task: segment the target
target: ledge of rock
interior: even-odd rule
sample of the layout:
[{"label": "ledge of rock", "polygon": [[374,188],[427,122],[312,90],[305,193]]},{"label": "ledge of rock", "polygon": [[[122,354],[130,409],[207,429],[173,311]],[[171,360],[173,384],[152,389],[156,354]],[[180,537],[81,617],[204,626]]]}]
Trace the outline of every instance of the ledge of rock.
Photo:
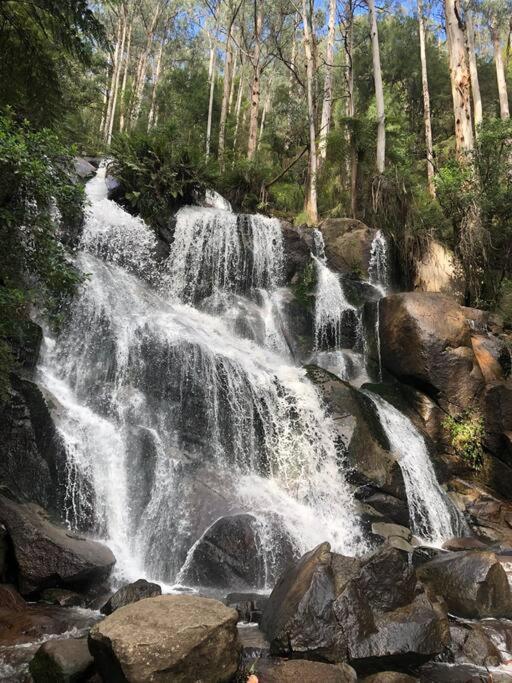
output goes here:
[{"label": "ledge of rock", "polygon": [[140,579],[123,587],[111,596],[111,597],[100,610],[102,614],[109,615],[120,608],[146,598],[160,596],[162,592],[160,585],[146,581],[145,579]]},{"label": "ledge of rock", "polygon": [[41,646],[30,663],[29,668],[34,683],[72,683],[87,679],[92,674],[94,661],[88,649],[87,638],[77,639],[72,638],[60,640],[49,640]]},{"label": "ledge of rock", "polygon": [[33,504],[20,504],[0,495],[0,522],[4,524],[11,539],[18,568],[18,581],[21,594],[29,594],[41,589],[58,586],[86,586],[94,583],[98,583],[107,578],[115,562],[115,558],[110,549],[101,543],[80,537],[50,522],[42,508]]},{"label": "ledge of rock", "polygon": [[101,677],[110,683],[146,683],[150,681],[161,683],[189,683],[196,680],[205,683],[219,683],[230,680],[238,669],[240,646],[236,624],[238,619],[237,612],[212,599],[188,595],[165,595],[141,600],[119,609],[92,628],[89,637],[89,647]]},{"label": "ledge of rock", "polygon": [[325,663],[305,660],[297,660],[269,659],[256,664],[256,672],[259,683],[357,683],[357,673],[347,664],[330,665]]}]

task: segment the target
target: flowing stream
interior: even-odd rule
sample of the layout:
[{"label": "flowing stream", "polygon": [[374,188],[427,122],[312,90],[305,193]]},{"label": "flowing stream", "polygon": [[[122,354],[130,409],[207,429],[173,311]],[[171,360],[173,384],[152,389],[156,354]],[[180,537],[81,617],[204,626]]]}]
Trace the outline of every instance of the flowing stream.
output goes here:
[{"label": "flowing stream", "polygon": [[[305,372],[286,357],[274,315],[283,264],[283,248],[279,222],[259,216],[240,216],[220,208],[187,208],[179,211],[171,253],[165,263],[156,259],[156,240],[149,227],[106,198],[102,172],[86,186],[90,205],[76,264],[88,277],[74,303],[69,322],[57,339],[46,338],[39,380],[53,397],[54,415],[68,453],[67,515],[70,525],[96,530],[111,546],[117,558],[117,573],[127,580],[145,576],[172,584],[178,579],[189,550],[208,527],[222,515],[249,512],[258,520],[266,576],[274,579],[268,565],[275,561],[285,540],[299,555],[325,539],[338,551],[353,554],[365,548],[352,494],[340,468],[342,457],[334,436],[335,430]],[[246,332],[261,327],[261,335]]]}]

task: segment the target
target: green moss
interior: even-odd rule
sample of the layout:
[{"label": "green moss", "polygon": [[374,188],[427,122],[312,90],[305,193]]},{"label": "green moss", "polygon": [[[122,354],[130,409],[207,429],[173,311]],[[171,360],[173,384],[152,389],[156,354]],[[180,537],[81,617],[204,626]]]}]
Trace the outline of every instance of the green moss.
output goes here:
[{"label": "green moss", "polygon": [[472,468],[476,470],[480,469],[483,463],[483,441],[485,433],[483,417],[476,411],[467,410],[454,417],[448,415],[443,421],[443,427],[449,432],[451,445],[457,455],[463,459]]},{"label": "green moss", "polygon": [[303,270],[298,282],[292,286],[292,290],[298,302],[309,311],[312,308],[314,303],[314,295],[317,282],[316,268],[313,260],[310,260]]}]

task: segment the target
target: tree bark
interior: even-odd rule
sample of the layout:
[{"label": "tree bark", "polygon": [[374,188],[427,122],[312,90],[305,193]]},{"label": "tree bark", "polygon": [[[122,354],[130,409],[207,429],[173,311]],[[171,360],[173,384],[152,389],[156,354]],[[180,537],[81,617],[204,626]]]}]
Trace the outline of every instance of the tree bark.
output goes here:
[{"label": "tree bark", "polygon": [[154,73],[150,109],[148,119],[148,130],[154,126],[156,122],[156,99],[157,93],[161,70],[161,66],[164,48],[165,36],[162,36],[162,39],[159,48]]},{"label": "tree bark", "polygon": [[459,0],[444,0],[444,5],[446,25],[446,33],[448,46],[451,86],[454,112],[456,153],[459,160],[464,163],[468,161],[468,155],[474,148],[474,139],[472,123],[471,102],[471,84],[468,61],[466,53],[463,28],[460,19],[460,9]]},{"label": "tree bark", "polygon": [[261,67],[260,61],[261,53],[261,33],[263,22],[263,0],[254,0],[254,49],[250,58],[253,73],[251,87],[249,130],[247,156],[248,160],[253,160],[257,149],[258,123],[260,96],[260,89]]},{"label": "tree bark", "polygon": [[[346,117],[353,120],[355,116],[355,101],[354,92],[353,47],[354,43],[353,30],[354,17],[352,0],[347,0],[345,12],[346,14],[346,30],[344,38],[345,55],[346,59],[345,77],[347,94],[346,107]],[[353,137],[349,132],[347,141],[350,148],[350,162],[349,164],[351,215],[354,219],[357,215],[357,183],[358,161],[357,151]]]},{"label": "tree bark", "polygon": [[315,72],[312,39],[313,41],[310,19],[310,11],[308,11],[308,0],[302,0],[302,4],[304,40],[304,46],[306,61],[307,100],[309,131],[309,157],[307,190],[305,200],[305,211],[311,224],[316,224],[318,220],[317,189],[317,167],[316,128],[315,121],[316,117],[314,93],[314,80]]},{"label": "tree bark", "polygon": [[232,45],[232,22],[228,29],[226,40],[223,85],[223,93],[219,126],[218,154],[221,170],[224,170],[225,135],[230,92],[231,90],[231,75],[233,58]]},{"label": "tree bark", "polygon": [[214,94],[215,84],[215,75],[216,53],[216,47],[214,39],[211,37],[210,59],[209,64],[209,101],[207,122],[206,141],[206,154],[205,154],[207,161],[210,155],[211,137],[213,111]]},{"label": "tree bark", "polygon": [[124,52],[127,28],[127,12],[126,5],[123,4],[121,17],[122,27],[120,47],[117,56],[117,62],[115,66],[115,71],[110,109],[111,109],[108,121],[108,125],[106,137],[106,142],[109,146],[112,139],[113,129],[115,118],[120,77],[122,60]]},{"label": "tree bark", "polygon": [[505,75],[504,64],[501,45],[499,25],[499,21],[494,19],[490,28],[493,47],[497,81],[500,109],[500,116],[502,120],[508,120],[510,117],[507,87]]},{"label": "tree bark", "polygon": [[376,11],[375,4],[375,0],[368,0],[370,18],[373,70],[375,90],[377,121],[377,138],[376,161],[377,173],[382,174],[385,168],[385,113],[383,85],[380,56],[380,52]]},{"label": "tree bark", "polygon": [[242,66],[240,76],[237,96],[235,108],[235,125],[233,145],[233,151],[237,150],[236,149],[239,129],[240,123],[240,117],[242,101],[244,84],[244,76],[243,63]]},{"label": "tree bark", "polygon": [[424,126],[427,164],[427,185],[429,193],[433,198],[436,195],[434,181],[434,172],[433,149],[431,119],[430,100],[426,53],[426,39],[425,20],[423,12],[423,4],[422,0],[417,0],[418,19],[419,25],[420,53],[422,80],[423,105],[424,115]]},{"label": "tree bark", "polygon": [[115,85],[118,64],[121,44],[122,26],[123,25],[121,12],[120,11],[118,18],[116,30],[116,43],[112,61],[110,81],[110,86],[108,92],[106,113],[103,130],[103,137],[106,143],[108,137],[108,133],[110,126],[110,121],[112,109],[112,103]]},{"label": "tree bark", "polygon": [[472,11],[468,4],[466,4],[465,11],[465,22],[467,49],[471,82],[471,86],[475,132],[477,134],[483,119],[482,103],[479,82],[476,57],[474,27],[473,24]]},{"label": "tree bark", "polygon": [[133,123],[137,121],[141,112],[142,100],[146,78],[147,66],[156,27],[160,17],[162,7],[159,2],[155,8],[147,34],[146,44],[140,56],[138,65],[137,74],[134,90],[134,97],[133,106],[130,119]]},{"label": "tree bark", "polygon": [[130,20],[128,32],[127,47],[124,59],[124,66],[120,97],[120,118],[119,127],[120,133],[124,131],[126,119],[126,90],[129,67],[131,47],[131,42],[133,27],[133,22]]},{"label": "tree bark", "polygon": [[326,65],[325,63],[326,72],[324,81],[323,100],[319,140],[319,165],[326,159],[327,145],[327,140],[330,128],[332,105],[332,74],[334,54],[335,25],[336,15],[336,0],[330,0],[329,5],[329,18],[326,51]]},{"label": "tree bark", "polygon": [[262,139],[267,115],[270,109],[271,97],[272,77],[270,77],[267,83],[267,90],[263,107],[260,125],[257,146],[258,151],[261,144]]}]

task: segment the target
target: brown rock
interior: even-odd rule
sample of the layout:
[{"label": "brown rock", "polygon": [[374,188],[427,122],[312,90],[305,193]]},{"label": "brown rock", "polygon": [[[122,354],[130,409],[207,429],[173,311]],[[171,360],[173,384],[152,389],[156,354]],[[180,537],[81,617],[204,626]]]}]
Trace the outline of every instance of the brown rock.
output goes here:
[{"label": "brown rock", "polygon": [[196,680],[205,683],[217,683],[230,680],[237,670],[240,651],[237,628],[238,613],[215,600],[191,595],[167,595],[141,600],[119,609],[92,628],[89,637],[89,647],[101,676],[110,683],[124,682],[135,683],[189,683]]},{"label": "brown rock", "polygon": [[324,239],[326,256],[329,266],[338,272],[355,272],[363,277],[367,277],[370,257],[371,245],[376,232],[360,221],[349,218],[326,219],[320,227]]},{"label": "brown rock", "polygon": [[32,660],[29,667],[34,683],[77,683],[85,680],[92,671],[94,661],[88,649],[87,639],[72,639],[52,640],[48,641],[41,646]]},{"label": "brown rock", "polygon": [[362,683],[414,683],[419,680],[404,673],[389,671],[385,671],[374,674],[363,679]]},{"label": "brown rock", "polygon": [[109,615],[119,608],[138,601],[145,598],[153,597],[163,594],[160,585],[146,581],[145,579],[140,579],[132,583],[125,585],[112,595],[106,603],[101,609],[102,614]]},{"label": "brown rock", "polygon": [[459,301],[463,300],[464,286],[460,264],[451,250],[439,242],[431,240],[421,259],[415,263],[415,272],[413,284],[413,289],[425,292],[438,292],[452,296]]},{"label": "brown rock", "polygon": [[347,664],[332,665],[319,662],[304,660],[288,660],[270,659],[257,664],[256,670],[259,683],[357,683],[357,676],[354,670]]}]

